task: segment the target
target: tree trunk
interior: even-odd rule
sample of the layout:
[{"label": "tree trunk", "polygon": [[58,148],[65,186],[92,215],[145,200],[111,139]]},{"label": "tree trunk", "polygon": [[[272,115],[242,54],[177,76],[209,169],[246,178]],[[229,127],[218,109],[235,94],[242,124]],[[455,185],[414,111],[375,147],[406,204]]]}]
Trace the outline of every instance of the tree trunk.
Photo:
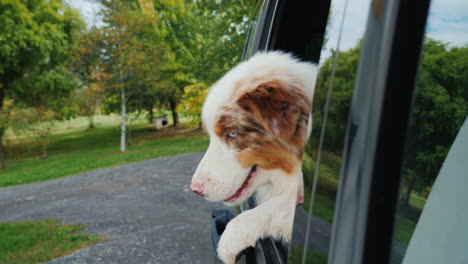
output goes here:
[{"label": "tree trunk", "polygon": [[6,167],[6,157],[7,155],[6,150],[3,144],[3,140],[4,130],[3,128],[0,128],[0,146],[1,164],[1,169],[5,169]]},{"label": "tree trunk", "polygon": [[120,42],[120,38],[117,44],[117,45],[120,58],[119,57],[120,62],[119,71],[119,76],[121,87],[121,134],[120,151],[125,153],[126,149],[126,102],[125,89],[122,71],[123,60],[121,47]]},{"label": "tree trunk", "polygon": [[198,126],[198,130],[202,130],[203,128],[203,124],[201,116],[199,117],[200,119]]},{"label": "tree trunk", "polygon": [[120,148],[121,152],[125,152],[126,150],[126,103],[125,92],[123,88],[122,87],[121,94],[121,101],[122,99],[121,108],[121,120],[122,118],[121,125],[121,137]]},{"label": "tree trunk", "polygon": [[409,202],[410,200],[412,191],[414,187],[414,181],[415,180],[411,179],[407,187],[407,189],[403,197],[403,205],[407,206],[408,207],[410,206]]},{"label": "tree trunk", "polygon": [[40,138],[40,142],[42,151],[41,159],[46,159],[48,157],[47,152],[47,141],[46,143],[47,138],[45,136],[41,136]]},{"label": "tree trunk", "polygon": [[1,84],[0,85],[0,112],[2,111],[3,107],[4,100],[5,96],[5,85],[7,85],[3,83]]},{"label": "tree trunk", "polygon": [[[6,150],[3,144],[3,138],[6,127],[0,126],[0,145],[1,165],[1,169],[5,169],[6,167]],[[2,115],[3,106],[5,95],[5,83],[1,84],[0,85],[0,115]]]},{"label": "tree trunk", "polygon": [[173,126],[177,126],[179,124],[178,113],[176,111],[176,102],[175,102],[171,100],[170,102],[170,106],[172,114],[173,122]]},{"label": "tree trunk", "polygon": [[95,116],[92,115],[88,116],[88,118],[89,124],[88,129],[93,129],[95,128],[94,121],[94,117]]},{"label": "tree trunk", "polygon": [[148,108],[148,113],[149,111],[148,119],[150,120],[148,120],[150,124],[153,124],[154,115],[153,106],[152,106]]}]

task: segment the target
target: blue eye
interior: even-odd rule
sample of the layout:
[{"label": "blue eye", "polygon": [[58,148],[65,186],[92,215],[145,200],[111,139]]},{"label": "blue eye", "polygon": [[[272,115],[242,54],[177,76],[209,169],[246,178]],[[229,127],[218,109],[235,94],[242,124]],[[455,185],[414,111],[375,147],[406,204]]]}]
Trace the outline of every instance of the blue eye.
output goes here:
[{"label": "blue eye", "polygon": [[238,135],[238,132],[230,132],[228,135],[229,137],[234,138]]}]

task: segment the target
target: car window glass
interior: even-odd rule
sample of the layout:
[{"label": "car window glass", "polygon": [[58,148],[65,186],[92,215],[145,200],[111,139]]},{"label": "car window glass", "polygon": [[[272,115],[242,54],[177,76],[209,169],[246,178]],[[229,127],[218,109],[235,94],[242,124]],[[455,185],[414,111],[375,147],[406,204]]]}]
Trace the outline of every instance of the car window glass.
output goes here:
[{"label": "car window glass", "polygon": [[261,35],[266,33],[264,32],[269,32],[271,24],[267,20],[269,14],[268,14],[267,10],[278,3],[276,0],[265,0],[258,2],[256,7],[255,14],[251,19],[249,30],[246,43],[246,46],[244,50],[243,59],[247,59],[254,55],[257,52],[266,48],[266,46],[263,40],[268,39]]},{"label": "car window glass", "polygon": [[363,37],[370,4],[370,0],[337,0],[331,2],[331,11],[326,32],[326,39],[323,46],[319,64],[320,70],[314,97],[312,113],[313,127],[304,155],[303,165],[304,181],[304,204],[297,207],[292,240],[290,247],[288,263],[327,263],[327,257],[334,212],[341,162],[349,111],[360,53],[361,41]]},{"label": "car window glass", "polygon": [[402,173],[402,181],[399,197],[399,208],[397,213],[392,252],[392,263],[468,263],[468,215],[466,194],[468,190],[468,76],[468,1],[454,1],[432,0],[423,48],[414,104],[411,117]]}]

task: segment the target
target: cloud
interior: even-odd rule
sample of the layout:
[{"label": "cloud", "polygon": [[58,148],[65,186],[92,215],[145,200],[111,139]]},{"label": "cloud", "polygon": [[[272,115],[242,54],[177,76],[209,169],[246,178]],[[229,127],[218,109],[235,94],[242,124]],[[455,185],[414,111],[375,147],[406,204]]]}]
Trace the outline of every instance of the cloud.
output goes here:
[{"label": "cloud", "polygon": [[434,0],[431,5],[426,30],[429,37],[459,46],[468,44],[468,1],[464,0]]}]

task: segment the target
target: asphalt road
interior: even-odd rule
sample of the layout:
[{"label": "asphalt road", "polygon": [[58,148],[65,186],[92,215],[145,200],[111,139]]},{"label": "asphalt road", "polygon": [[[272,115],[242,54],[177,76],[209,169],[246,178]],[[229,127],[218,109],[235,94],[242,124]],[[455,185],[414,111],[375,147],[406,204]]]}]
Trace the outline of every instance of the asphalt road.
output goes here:
[{"label": "asphalt road", "polygon": [[210,237],[210,212],[212,208],[218,208],[222,205],[208,202],[189,191],[189,183],[196,166],[202,157],[202,153],[150,160],[107,169],[98,170],[56,180],[0,189],[0,221],[17,221],[56,218],[60,219],[65,223],[88,223],[87,232],[98,233],[108,240],[55,260],[49,263],[126,263],[213,263],[213,253]]}]

